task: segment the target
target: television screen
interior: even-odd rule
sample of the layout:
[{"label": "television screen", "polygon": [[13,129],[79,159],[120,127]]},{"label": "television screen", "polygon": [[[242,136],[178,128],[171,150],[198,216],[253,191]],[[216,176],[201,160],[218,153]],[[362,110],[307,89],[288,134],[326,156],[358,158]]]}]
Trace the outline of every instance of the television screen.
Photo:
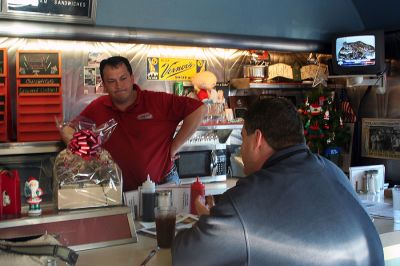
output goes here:
[{"label": "television screen", "polygon": [[385,68],[384,41],[384,35],[383,31],[372,31],[366,32],[342,34],[336,35],[332,42],[332,75],[353,75],[378,74],[383,72]]},{"label": "television screen", "polygon": [[346,67],[362,66],[375,65],[375,56],[376,52],[375,48],[376,44],[374,35],[361,35],[357,36],[341,37],[336,39],[336,53],[337,63],[339,66]]}]

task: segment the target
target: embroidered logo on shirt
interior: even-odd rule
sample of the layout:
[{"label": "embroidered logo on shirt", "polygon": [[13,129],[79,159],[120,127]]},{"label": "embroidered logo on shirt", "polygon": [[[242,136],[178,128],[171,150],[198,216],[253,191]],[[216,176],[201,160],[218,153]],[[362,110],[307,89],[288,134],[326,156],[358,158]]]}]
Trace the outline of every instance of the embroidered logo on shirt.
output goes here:
[{"label": "embroidered logo on shirt", "polygon": [[152,117],[154,116],[150,113],[142,113],[144,114],[139,114],[137,117],[138,120],[146,120],[154,118]]}]

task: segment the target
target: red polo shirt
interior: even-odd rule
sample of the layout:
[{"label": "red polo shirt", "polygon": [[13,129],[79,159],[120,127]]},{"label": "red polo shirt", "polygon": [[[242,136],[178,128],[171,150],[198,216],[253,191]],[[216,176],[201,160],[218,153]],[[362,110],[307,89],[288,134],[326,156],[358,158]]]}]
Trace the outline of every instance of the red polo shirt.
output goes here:
[{"label": "red polo shirt", "polygon": [[81,116],[87,117],[95,122],[97,126],[113,118],[119,123],[109,139],[103,146],[111,155],[122,171],[123,175],[123,185],[124,191],[134,190],[143,183],[148,175],[158,184],[170,170],[172,166],[169,151],[177,125],[188,115],[202,105],[200,101],[186,97],[178,96],[162,92],[143,91],[136,84],[133,88],[137,90],[137,98],[134,104],[123,112],[119,111],[112,103],[111,98],[107,95],[99,97],[92,102],[82,111]]}]

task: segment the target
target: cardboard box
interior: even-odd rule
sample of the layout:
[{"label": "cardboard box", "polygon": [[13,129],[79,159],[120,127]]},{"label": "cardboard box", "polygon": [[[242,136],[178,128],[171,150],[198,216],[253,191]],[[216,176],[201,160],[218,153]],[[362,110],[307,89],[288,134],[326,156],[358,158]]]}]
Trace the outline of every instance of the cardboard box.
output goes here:
[{"label": "cardboard box", "polygon": [[94,207],[113,206],[118,205],[122,205],[122,187],[117,185],[114,189],[108,186],[93,185],[89,185],[91,186],[81,188],[74,186],[64,186],[58,189],[57,197],[58,209],[74,209]]}]

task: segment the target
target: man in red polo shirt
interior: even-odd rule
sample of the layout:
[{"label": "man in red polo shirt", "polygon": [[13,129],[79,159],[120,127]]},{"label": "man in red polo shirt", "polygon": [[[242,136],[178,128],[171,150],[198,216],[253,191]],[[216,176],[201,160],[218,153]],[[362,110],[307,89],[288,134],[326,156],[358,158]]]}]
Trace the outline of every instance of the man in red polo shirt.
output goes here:
[{"label": "man in red polo shirt", "polygon": [[[173,181],[177,181],[178,177],[174,165],[174,161],[179,150],[184,143],[196,130],[200,124],[205,112],[205,108],[202,102],[189,98],[166,93],[141,90],[134,82],[131,65],[125,57],[115,56],[104,60],[100,64],[100,71],[103,83],[108,95],[102,96],[93,101],[79,115],[88,118],[98,125],[102,124],[113,118],[118,122],[117,126],[109,139],[103,146],[111,155],[122,171],[123,177],[123,191],[136,190],[146,179],[149,174],[151,179],[158,184]],[[63,139],[67,144],[71,138],[74,130],[69,127],[63,127]],[[182,126],[174,138],[177,126],[183,120]]]}]

